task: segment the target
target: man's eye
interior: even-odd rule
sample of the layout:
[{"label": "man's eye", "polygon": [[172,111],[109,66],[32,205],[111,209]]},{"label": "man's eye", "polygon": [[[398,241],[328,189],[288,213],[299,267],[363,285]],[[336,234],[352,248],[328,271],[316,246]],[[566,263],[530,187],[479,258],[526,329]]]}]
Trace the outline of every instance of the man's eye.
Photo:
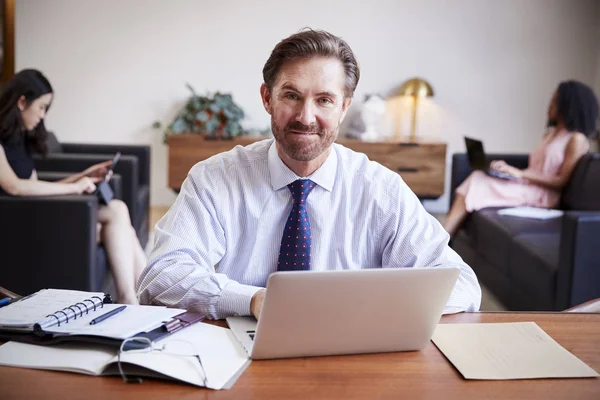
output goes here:
[{"label": "man's eye", "polygon": [[294,100],[298,99],[298,96],[296,94],[292,93],[288,93],[286,96],[287,99]]},{"label": "man's eye", "polygon": [[333,101],[331,99],[327,98],[321,98],[320,100],[319,98],[319,103],[323,104],[324,105],[334,104],[333,103]]}]

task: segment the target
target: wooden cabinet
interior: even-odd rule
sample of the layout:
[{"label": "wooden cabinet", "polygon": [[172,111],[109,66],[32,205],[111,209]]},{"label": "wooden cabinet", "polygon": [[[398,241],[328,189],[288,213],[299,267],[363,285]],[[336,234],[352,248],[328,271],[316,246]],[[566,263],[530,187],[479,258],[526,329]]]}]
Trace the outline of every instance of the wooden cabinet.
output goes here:
[{"label": "wooden cabinet", "polygon": [[[403,142],[366,142],[355,140],[338,139],[338,143],[358,152],[365,153],[371,160],[375,161],[400,174],[409,187],[421,198],[436,198],[442,195],[444,191],[446,144],[441,142],[419,141],[415,143]],[[168,186],[178,192],[192,165],[221,152],[227,151],[237,145],[247,145],[263,139],[243,137],[225,141],[219,140],[207,140],[199,135],[172,135],[167,138],[169,149],[169,165]]]}]

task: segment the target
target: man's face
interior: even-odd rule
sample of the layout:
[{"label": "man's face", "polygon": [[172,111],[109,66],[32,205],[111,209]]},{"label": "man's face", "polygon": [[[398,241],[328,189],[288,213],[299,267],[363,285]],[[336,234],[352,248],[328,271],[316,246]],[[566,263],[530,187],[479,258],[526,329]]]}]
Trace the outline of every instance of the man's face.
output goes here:
[{"label": "man's face", "polygon": [[265,108],[271,116],[272,130],[278,146],[289,157],[298,161],[311,161],[328,149],[338,136],[339,127],[352,100],[344,98],[345,73],[341,62],[336,59],[319,57],[317,58],[303,58],[285,62],[281,68],[271,91],[263,84],[261,88],[261,94]]}]

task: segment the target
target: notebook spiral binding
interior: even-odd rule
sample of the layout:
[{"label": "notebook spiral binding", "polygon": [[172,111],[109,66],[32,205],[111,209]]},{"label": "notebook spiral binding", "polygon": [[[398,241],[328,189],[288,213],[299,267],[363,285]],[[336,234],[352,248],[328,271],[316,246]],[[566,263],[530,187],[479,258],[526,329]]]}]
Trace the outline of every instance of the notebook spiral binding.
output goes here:
[{"label": "notebook spiral binding", "polygon": [[112,299],[108,293],[102,298],[98,296],[93,296],[80,302],[71,305],[46,316],[44,320],[38,323],[34,324],[34,332],[43,335],[44,333],[44,329],[55,326],[59,326],[84,315],[103,308],[104,304],[112,303]]}]

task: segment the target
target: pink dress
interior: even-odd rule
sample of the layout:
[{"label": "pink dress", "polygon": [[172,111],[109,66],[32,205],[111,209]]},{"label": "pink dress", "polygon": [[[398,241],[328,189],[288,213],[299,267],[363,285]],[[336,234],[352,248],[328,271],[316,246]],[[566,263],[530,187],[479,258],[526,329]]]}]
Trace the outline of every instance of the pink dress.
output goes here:
[{"label": "pink dress", "polygon": [[[470,212],[488,207],[530,206],[546,208],[553,208],[559,204],[561,192],[523,181],[509,181],[491,177],[480,171],[475,171],[456,189],[456,193],[465,196],[466,210]],[[530,154],[528,170],[548,176],[556,175],[562,165],[566,146],[573,134],[565,130],[547,134],[540,145]]]}]

